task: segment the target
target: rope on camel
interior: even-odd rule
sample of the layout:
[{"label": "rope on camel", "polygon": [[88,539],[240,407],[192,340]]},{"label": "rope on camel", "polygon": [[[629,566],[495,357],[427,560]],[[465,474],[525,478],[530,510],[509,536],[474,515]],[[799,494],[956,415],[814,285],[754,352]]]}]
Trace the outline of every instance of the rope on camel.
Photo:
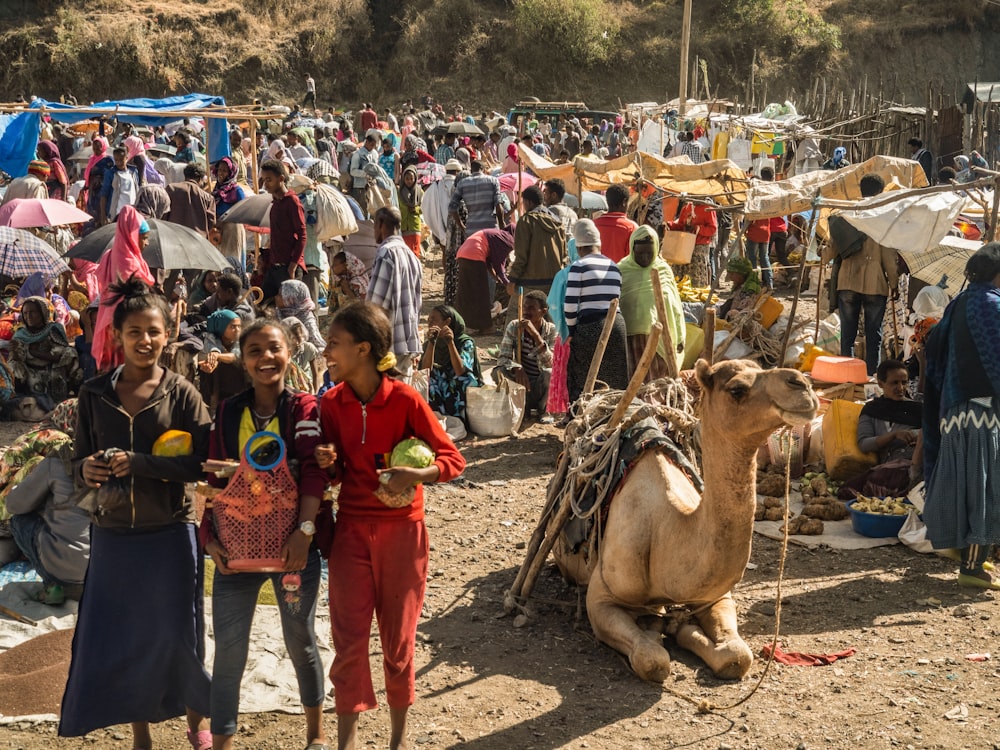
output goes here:
[{"label": "rope on camel", "polygon": [[763,670],[752,689],[744,696],[731,704],[720,706],[706,698],[698,699],[665,685],[663,687],[664,691],[697,707],[699,713],[727,711],[737,707],[748,701],[759,689],[767,675],[773,662],[780,633],[782,594],[782,586],[787,555],[789,536],[791,469],[791,454],[793,441],[789,427],[782,430],[781,440],[785,448],[785,484],[783,536],[779,562],[775,599],[775,625],[768,657]]}]

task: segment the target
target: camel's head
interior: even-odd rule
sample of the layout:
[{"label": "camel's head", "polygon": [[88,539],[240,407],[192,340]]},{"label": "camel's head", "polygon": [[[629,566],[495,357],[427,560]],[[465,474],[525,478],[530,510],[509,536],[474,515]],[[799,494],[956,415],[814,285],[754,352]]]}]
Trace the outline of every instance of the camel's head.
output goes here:
[{"label": "camel's head", "polygon": [[711,367],[704,359],[696,363],[696,375],[702,391],[702,428],[717,426],[735,437],[755,440],[757,446],[769,434],[783,425],[799,425],[809,422],[816,414],[819,402],[810,385],[801,373],[793,369],[762,370],[756,363],[744,360],[728,360]]}]

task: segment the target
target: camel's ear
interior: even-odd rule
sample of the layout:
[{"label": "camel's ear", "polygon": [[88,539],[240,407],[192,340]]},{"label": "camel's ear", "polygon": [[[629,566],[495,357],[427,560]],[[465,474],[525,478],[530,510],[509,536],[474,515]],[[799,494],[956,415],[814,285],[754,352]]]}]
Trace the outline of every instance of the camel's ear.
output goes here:
[{"label": "camel's ear", "polygon": [[704,391],[711,391],[713,384],[713,375],[711,365],[704,359],[700,359],[696,361],[695,370],[696,376],[699,383]]}]

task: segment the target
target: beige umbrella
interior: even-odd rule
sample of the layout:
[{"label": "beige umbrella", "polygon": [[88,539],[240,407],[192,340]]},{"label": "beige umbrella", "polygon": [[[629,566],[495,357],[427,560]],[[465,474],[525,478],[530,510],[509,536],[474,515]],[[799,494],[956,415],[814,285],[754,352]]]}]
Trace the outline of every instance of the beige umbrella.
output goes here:
[{"label": "beige umbrella", "polygon": [[932,285],[940,284],[950,297],[954,297],[961,289],[965,282],[965,267],[969,258],[982,246],[983,242],[948,236],[944,238],[937,246],[927,250],[900,250],[900,255],[907,264],[913,277]]}]

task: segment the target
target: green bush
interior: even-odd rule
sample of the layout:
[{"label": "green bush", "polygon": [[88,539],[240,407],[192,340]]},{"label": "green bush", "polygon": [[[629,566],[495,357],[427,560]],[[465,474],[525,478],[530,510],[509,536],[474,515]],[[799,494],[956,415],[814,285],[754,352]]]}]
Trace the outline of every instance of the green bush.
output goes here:
[{"label": "green bush", "polygon": [[525,47],[541,51],[548,60],[579,66],[587,66],[608,61],[614,49],[619,31],[619,24],[609,4],[600,0],[515,0],[512,17],[515,35]]}]

